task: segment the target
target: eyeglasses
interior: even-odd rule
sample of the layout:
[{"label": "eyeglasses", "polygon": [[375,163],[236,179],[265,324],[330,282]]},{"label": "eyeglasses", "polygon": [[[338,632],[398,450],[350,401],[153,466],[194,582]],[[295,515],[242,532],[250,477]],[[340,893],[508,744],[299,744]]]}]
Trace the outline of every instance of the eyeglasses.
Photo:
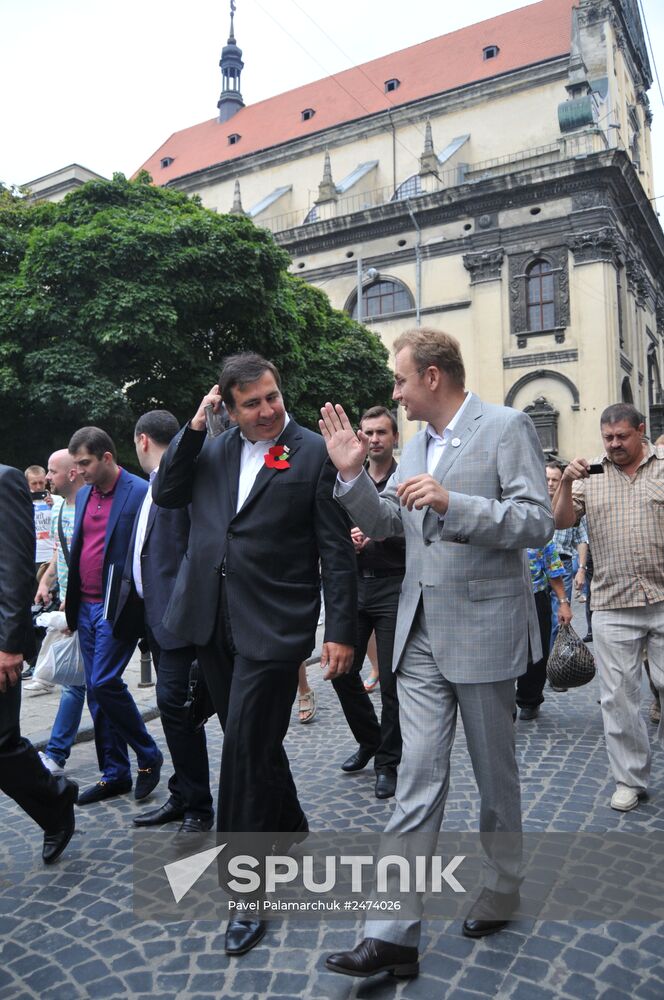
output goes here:
[{"label": "eyeglasses", "polygon": [[404,385],[408,379],[415,375],[421,374],[422,372],[426,371],[429,365],[417,369],[415,372],[410,372],[407,376],[396,378],[394,380],[394,388],[400,390]]}]

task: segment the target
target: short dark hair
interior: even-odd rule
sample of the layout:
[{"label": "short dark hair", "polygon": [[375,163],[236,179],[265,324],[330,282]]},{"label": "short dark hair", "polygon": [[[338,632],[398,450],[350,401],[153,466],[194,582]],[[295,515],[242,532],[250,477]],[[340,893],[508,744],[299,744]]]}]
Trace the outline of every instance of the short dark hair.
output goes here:
[{"label": "short dark hair", "polygon": [[179,430],[179,424],[176,418],[169,410],[153,410],[141,415],[135,426],[134,435],[135,439],[141,434],[145,434],[149,437],[158,445],[167,446]]},{"label": "short dark hair", "polygon": [[362,415],[360,419],[360,428],[364,420],[369,419],[374,419],[382,417],[388,417],[391,423],[393,433],[396,435],[398,432],[398,424],[396,419],[394,413],[384,406],[375,405],[366,410]]},{"label": "short dark hair", "polygon": [[637,429],[641,424],[645,424],[645,417],[632,403],[617,403],[609,406],[603,411],[600,417],[600,426],[625,421],[633,427]]},{"label": "short dark hair", "polygon": [[556,469],[562,473],[564,470],[563,464],[556,460],[550,460],[545,463],[545,468]]},{"label": "short dark hair", "polygon": [[243,352],[226,357],[222,362],[222,368],[219,378],[219,386],[222,399],[229,410],[235,409],[235,405],[232,391],[236,386],[243,390],[247,385],[257,381],[268,371],[273,375],[278,388],[281,392],[281,382],[278,370],[271,362],[254,352]]},{"label": "short dark hair", "polygon": [[106,452],[110,453],[114,461],[117,461],[117,452],[114,443],[109,435],[103,429],[93,426],[86,426],[76,431],[72,436],[67,449],[72,456],[83,448],[100,460]]},{"label": "short dark hair", "polygon": [[424,327],[409,329],[398,335],[394,342],[393,349],[395,355],[405,348],[410,347],[413,360],[418,369],[424,369],[430,366],[435,366],[441,371],[447,374],[453,383],[461,388],[465,387],[465,369],[460,347],[458,340],[445,332],[431,328]]}]

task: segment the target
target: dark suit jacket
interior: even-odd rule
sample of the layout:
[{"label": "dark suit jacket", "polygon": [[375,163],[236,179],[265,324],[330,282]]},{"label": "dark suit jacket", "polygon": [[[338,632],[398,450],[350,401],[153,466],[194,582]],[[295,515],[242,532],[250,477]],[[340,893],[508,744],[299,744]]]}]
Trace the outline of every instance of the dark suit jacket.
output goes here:
[{"label": "dark suit jacket", "polygon": [[0,464],[0,651],[8,653],[21,653],[26,658],[30,658],[35,652],[35,640],[31,614],[32,602],[36,591],[34,510],[25,478],[17,469]]},{"label": "dark suit jacket", "polygon": [[154,502],[165,507],[183,507],[191,503],[191,535],[164,622],[170,630],[197,646],[208,644],[218,618],[222,565],[226,574],[226,590],[234,642],[240,656],[255,660],[302,660],[314,646],[319,606],[320,573],[323,579],[326,607],[325,640],[354,645],[356,625],[356,564],[346,516],[332,497],[336,471],[329,461],[322,437],[290,421],[278,441],[290,448],[288,469],[262,467],[242,509],[236,513],[240,462],[241,438],[237,427],[212,440],[185,425],[164,455],[153,489]]},{"label": "dark suit jacket", "polygon": [[[126,559],[136,514],[148,488],[148,482],[121,469],[116,487],[105,536],[102,590],[106,594],[110,569],[113,566],[113,577],[119,587]],[[66,601],[66,615],[69,629],[76,630],[80,605],[80,558],[82,546],[82,525],[84,513],[91,494],[92,487],[84,486],[77,493],[75,504],[75,518],[74,531],[70,548],[70,561]],[[113,619],[113,608],[110,608],[108,618]]]},{"label": "dark suit jacket", "polygon": [[172,633],[163,625],[163,619],[188,542],[190,526],[189,513],[187,508],[168,510],[152,504],[148,516],[145,537],[141,554],[141,569],[143,600],[138,595],[134,584],[133,571],[133,557],[140,510],[136,517],[129,546],[119,593],[113,632],[120,638],[137,639],[145,635],[147,623],[161,649],[174,649],[181,648],[188,644]]}]

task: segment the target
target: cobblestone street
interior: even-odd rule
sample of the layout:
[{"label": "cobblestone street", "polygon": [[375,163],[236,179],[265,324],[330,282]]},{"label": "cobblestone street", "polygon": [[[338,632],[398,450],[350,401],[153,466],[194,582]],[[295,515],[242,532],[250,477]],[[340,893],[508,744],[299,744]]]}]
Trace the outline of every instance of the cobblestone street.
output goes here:
[{"label": "cobblestone street", "polygon": [[[131,909],[132,817],[141,809],[131,796],[125,796],[77,811],[77,832],[60,862],[50,870],[41,864],[41,834],[5,796],[0,799],[3,832],[2,873],[0,880],[1,1000],[123,997],[197,1000],[204,997],[340,1000],[344,998],[478,1000],[491,997],[531,1000],[578,998],[585,1000],[661,1000],[664,996],[664,924],[537,922],[517,921],[507,930],[478,942],[461,937],[459,921],[425,925],[420,977],[407,982],[384,975],[363,982],[326,972],[322,961],[327,952],[353,946],[359,937],[360,923],[310,923],[275,920],[259,947],[232,961],[223,952],[223,927],[217,921],[164,924],[136,922]],[[611,790],[595,681],[585,688],[559,695],[548,691],[539,720],[516,723],[526,830],[630,831],[644,836],[664,830],[664,753],[655,749],[649,799],[628,815],[609,809]],[[308,667],[320,706],[313,725],[299,726],[295,713],[286,744],[294,775],[312,830],[382,830],[393,805],[374,799],[372,769],[346,776],[338,767],[354,746],[332,689],[321,680],[319,666]],[[453,754],[452,777],[444,830],[472,830],[477,828],[478,799],[461,727]],[[67,771],[83,786],[98,779],[93,742],[76,745]],[[208,725],[212,772],[217,774],[222,735],[215,721]],[[148,727],[167,754],[159,720],[152,720]],[[161,804],[166,795],[165,777],[151,801]],[[643,711],[647,712],[650,694],[643,688]]]}]

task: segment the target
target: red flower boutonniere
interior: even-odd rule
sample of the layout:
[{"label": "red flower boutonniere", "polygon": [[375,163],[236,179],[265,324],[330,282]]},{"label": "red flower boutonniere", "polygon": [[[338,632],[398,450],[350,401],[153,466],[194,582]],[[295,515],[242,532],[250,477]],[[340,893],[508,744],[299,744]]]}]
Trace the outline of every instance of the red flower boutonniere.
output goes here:
[{"label": "red flower boutonniere", "polygon": [[269,468],[280,469],[285,469],[290,467],[288,459],[290,450],[289,446],[281,445],[277,445],[270,448],[264,456],[265,465]]}]

